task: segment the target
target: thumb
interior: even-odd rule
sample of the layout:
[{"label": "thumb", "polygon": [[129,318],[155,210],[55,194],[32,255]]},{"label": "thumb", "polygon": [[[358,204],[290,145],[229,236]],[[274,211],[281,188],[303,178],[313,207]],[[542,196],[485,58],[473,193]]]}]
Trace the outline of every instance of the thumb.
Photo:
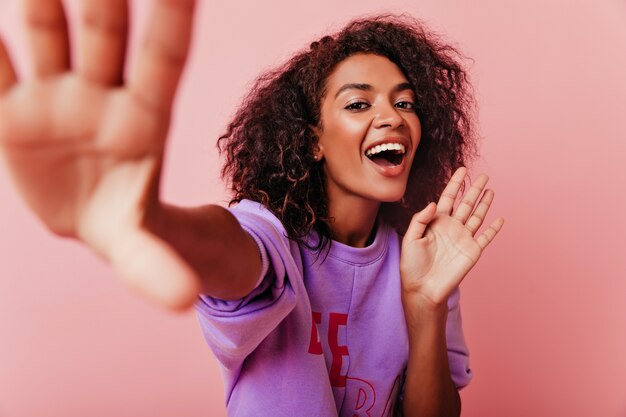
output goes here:
[{"label": "thumb", "polygon": [[434,202],[430,202],[425,208],[418,212],[414,214],[410,222],[405,235],[405,238],[412,240],[421,239],[427,226],[433,218],[436,212],[436,205]]}]

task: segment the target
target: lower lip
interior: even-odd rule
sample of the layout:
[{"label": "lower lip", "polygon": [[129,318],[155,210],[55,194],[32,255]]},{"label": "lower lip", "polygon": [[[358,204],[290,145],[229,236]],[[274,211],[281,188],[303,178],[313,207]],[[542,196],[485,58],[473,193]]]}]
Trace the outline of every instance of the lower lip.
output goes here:
[{"label": "lower lip", "polygon": [[406,156],[402,158],[401,164],[394,166],[382,166],[377,164],[370,159],[366,155],[364,157],[370,165],[371,164],[378,173],[386,177],[395,177],[399,176],[404,172],[406,163]]}]

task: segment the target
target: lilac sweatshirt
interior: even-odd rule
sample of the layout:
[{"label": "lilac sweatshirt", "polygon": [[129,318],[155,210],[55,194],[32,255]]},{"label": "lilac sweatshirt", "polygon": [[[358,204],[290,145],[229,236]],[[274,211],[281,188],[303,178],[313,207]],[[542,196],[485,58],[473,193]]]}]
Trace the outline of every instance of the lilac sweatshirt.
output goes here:
[{"label": "lilac sweatshirt", "polygon": [[[394,408],[401,397],[408,356],[408,336],[402,307],[399,268],[401,242],[397,232],[385,225],[379,225],[373,244],[364,248],[355,248],[333,241],[327,258],[289,239],[279,219],[258,203],[245,200],[230,210],[258,245],[263,267],[257,288],[241,300],[227,301],[203,295],[197,304],[198,317],[205,338],[220,364],[225,386],[226,403],[229,417],[315,417],[392,416]],[[469,366],[467,349],[462,332],[458,289],[450,296],[446,333],[447,347],[452,379],[458,388],[468,384],[472,376]]]}]

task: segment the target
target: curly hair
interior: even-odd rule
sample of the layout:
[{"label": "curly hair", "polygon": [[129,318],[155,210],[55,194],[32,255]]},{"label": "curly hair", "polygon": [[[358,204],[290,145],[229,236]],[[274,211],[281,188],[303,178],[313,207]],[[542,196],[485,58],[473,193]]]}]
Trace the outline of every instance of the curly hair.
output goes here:
[{"label": "curly hair", "polygon": [[305,244],[304,237],[312,230],[317,231],[320,238],[314,249],[321,250],[332,240],[331,227],[333,219],[329,217],[323,167],[313,159],[313,148],[318,143],[312,127],[321,125],[321,104],[326,92],[326,82],[335,67],[346,58],[359,53],[370,53],[384,56],[397,65],[412,86],[416,99],[416,111],[422,126],[422,136],[410,171],[406,193],[401,201],[381,204],[378,217],[404,235],[412,215],[439,197],[453,171],[478,154],[473,125],[475,104],[467,75],[461,64],[462,56],[454,47],[444,42],[417,20],[405,15],[381,15],[352,21],[336,34],[323,37],[279,67],[263,74],[259,77],[218,142],[218,149],[227,156],[221,175],[229,182],[234,195],[230,204],[246,199],[260,202],[282,221],[289,238]]}]

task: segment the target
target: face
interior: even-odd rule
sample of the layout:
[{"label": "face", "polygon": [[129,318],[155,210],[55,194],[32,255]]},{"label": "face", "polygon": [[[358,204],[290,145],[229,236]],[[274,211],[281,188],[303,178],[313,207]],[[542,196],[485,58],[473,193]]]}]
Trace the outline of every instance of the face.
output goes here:
[{"label": "face", "polygon": [[345,197],[358,197],[376,202],[391,202],[400,200],[404,194],[413,158],[420,140],[421,130],[420,122],[415,111],[415,98],[410,84],[399,68],[386,57],[372,54],[356,54],[339,63],[327,80],[326,92],[321,104],[321,126],[315,129],[319,139],[316,157],[323,165],[327,178],[326,189],[329,199],[339,201]]}]

